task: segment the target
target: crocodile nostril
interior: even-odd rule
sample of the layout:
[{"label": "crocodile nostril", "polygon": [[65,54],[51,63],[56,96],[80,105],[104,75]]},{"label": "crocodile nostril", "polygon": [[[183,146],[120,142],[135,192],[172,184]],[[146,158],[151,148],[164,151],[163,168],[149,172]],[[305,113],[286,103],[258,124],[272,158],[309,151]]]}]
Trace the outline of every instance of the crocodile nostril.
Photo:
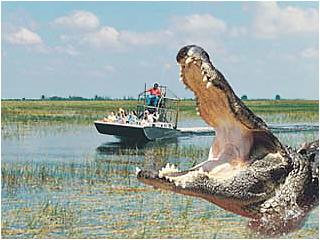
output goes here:
[{"label": "crocodile nostril", "polygon": [[176,57],[176,59],[178,63],[182,61],[181,60],[188,56],[188,52],[191,48],[197,46],[195,45],[188,45],[186,46],[181,48]]}]

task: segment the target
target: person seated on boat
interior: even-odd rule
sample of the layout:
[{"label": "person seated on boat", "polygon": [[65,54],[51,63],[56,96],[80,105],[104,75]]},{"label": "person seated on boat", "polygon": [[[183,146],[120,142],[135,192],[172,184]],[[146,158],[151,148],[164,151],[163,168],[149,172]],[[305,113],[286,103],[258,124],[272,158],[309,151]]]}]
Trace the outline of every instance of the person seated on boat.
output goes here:
[{"label": "person seated on boat", "polygon": [[137,122],[138,118],[135,112],[136,111],[130,111],[127,118],[127,123],[131,124],[135,124]]},{"label": "person seated on boat", "polygon": [[149,120],[148,115],[149,117],[149,112],[146,110],[144,113],[143,117],[140,123],[142,126],[147,125],[149,124]]},{"label": "person seated on boat", "polygon": [[126,118],[125,111],[121,108],[119,108],[119,110],[117,114],[116,122],[118,123],[125,124],[126,122]]},{"label": "person seated on boat", "polygon": [[159,118],[159,115],[156,111],[152,114],[153,122],[157,122]]},{"label": "person seated on boat", "polygon": [[161,95],[161,91],[159,87],[159,85],[158,83],[154,83],[154,84],[153,88],[148,89],[146,92],[149,93],[146,97],[146,102],[147,106],[152,106],[157,107],[157,105]]},{"label": "person seated on boat", "polygon": [[153,123],[154,121],[154,116],[153,118],[154,115],[153,114],[148,112],[147,118],[149,123]]},{"label": "person seated on boat", "polygon": [[104,122],[115,122],[116,120],[116,116],[114,112],[111,112],[108,116],[103,119]]}]

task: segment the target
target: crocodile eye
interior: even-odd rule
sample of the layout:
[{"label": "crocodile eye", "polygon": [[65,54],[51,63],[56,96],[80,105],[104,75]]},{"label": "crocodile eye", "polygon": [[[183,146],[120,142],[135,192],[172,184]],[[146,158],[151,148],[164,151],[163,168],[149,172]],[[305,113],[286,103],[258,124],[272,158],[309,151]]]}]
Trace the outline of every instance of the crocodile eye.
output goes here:
[{"label": "crocodile eye", "polygon": [[252,193],[258,194],[260,193],[264,193],[265,191],[265,182],[260,181],[259,180],[256,184],[249,188],[249,191]]}]

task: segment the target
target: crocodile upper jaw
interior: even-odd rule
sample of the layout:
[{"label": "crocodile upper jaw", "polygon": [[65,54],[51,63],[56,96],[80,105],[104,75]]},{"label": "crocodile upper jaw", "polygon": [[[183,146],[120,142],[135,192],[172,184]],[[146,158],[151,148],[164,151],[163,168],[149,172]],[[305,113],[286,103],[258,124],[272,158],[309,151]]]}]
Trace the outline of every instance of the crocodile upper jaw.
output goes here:
[{"label": "crocodile upper jaw", "polygon": [[[181,171],[169,165],[159,171],[154,172],[142,171],[138,171],[138,180],[155,187],[188,195],[200,197],[215,203],[229,210],[245,216],[253,215],[242,208],[255,201],[264,201],[265,195],[258,193],[253,193],[258,199],[250,198],[249,187],[242,186],[240,182],[236,184],[237,179],[244,180],[244,185],[247,180],[246,174],[251,174],[248,169],[252,163],[271,154],[276,154],[282,151],[282,147],[278,140],[269,130],[266,124],[249,110],[234,93],[232,89],[223,76],[212,64],[207,53],[202,48],[193,45],[184,47],[180,50],[177,56],[177,60],[180,66],[180,77],[184,84],[195,93],[199,115],[210,125],[215,128],[216,136],[211,147],[208,160],[186,171]],[[233,190],[235,192],[241,197],[237,198],[233,196]],[[238,192],[238,188],[243,188],[243,194]],[[209,184],[212,189],[208,188]]]}]

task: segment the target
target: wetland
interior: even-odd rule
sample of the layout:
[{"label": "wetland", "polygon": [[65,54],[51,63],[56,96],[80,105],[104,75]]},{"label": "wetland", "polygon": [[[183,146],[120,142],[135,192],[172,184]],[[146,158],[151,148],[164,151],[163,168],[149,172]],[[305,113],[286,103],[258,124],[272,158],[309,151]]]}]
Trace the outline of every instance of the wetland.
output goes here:
[{"label": "wetland", "polygon": [[[114,137],[98,134],[93,124],[94,120],[101,118],[108,112],[118,108],[133,109],[136,103],[132,101],[81,101],[77,102],[57,101],[2,101],[1,146],[1,234],[3,238],[256,238],[263,237],[247,228],[247,219],[231,213],[203,200],[154,189],[137,181],[134,168],[160,168],[169,162],[183,169],[189,168],[207,159],[209,149],[213,136],[185,136],[170,140],[141,143],[131,143],[121,142]],[[318,125],[318,101],[284,101],[247,101],[246,104],[269,124],[282,124],[286,125],[303,124]],[[319,238],[319,211],[317,207],[311,212],[301,228],[280,238]],[[318,131],[298,131],[294,132],[279,132],[275,135],[285,144],[296,148],[302,143],[318,139]],[[181,105],[181,118],[180,127],[207,126],[204,122],[196,116],[193,101],[183,101]]]}]

